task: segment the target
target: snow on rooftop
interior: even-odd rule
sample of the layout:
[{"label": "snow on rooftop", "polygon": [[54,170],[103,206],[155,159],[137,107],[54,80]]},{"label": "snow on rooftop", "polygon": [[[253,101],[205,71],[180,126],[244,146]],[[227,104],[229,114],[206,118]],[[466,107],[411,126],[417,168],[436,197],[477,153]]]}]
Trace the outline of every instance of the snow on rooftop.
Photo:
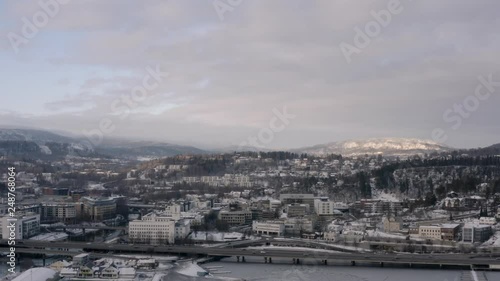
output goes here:
[{"label": "snow on rooftop", "polygon": [[54,232],[52,233],[47,233],[38,235],[31,238],[30,239],[30,240],[45,241],[62,241],[67,239],[68,237],[69,236],[65,233],[60,233]]},{"label": "snow on rooftop", "polygon": [[455,228],[459,226],[459,224],[447,223],[443,224],[442,223],[441,227],[446,228]]},{"label": "snow on rooftop", "polygon": [[135,275],[136,271],[134,268],[127,267],[125,268],[120,268],[119,270],[119,274],[122,275]]},{"label": "snow on rooftop", "polygon": [[194,232],[188,237],[196,241],[227,241],[242,240],[243,236],[243,234],[235,232],[231,233],[214,232],[210,232],[198,231],[199,232]]},{"label": "snow on rooftop", "polygon": [[12,280],[13,281],[46,281],[53,278],[57,275],[57,272],[51,269],[47,268],[33,268],[24,272],[20,275]]}]

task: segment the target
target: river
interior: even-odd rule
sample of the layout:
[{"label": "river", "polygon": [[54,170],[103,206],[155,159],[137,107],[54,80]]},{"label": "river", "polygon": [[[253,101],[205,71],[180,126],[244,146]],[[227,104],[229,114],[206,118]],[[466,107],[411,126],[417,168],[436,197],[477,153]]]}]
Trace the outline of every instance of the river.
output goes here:
[{"label": "river", "polygon": [[[378,267],[360,266],[332,265],[327,266],[321,265],[296,265],[280,263],[266,264],[258,262],[237,263],[230,259],[219,262],[214,262],[202,265],[205,268],[212,268],[220,272],[232,272],[229,274],[216,274],[216,276],[233,277],[243,278],[250,281],[275,281],[279,280],[292,281],[305,281],[309,280],[320,281],[424,281],[450,281],[475,280],[470,270],[448,269],[426,269]],[[500,281],[500,272],[475,272],[479,281],[484,281],[483,274],[487,281]]]},{"label": "river", "polygon": [[[288,260],[277,260],[272,264],[263,264],[260,259],[255,259],[249,258],[246,263],[237,263],[232,257],[218,262],[213,262],[201,265],[201,266],[213,272],[226,272],[223,274],[214,274],[215,276],[241,278],[248,281],[276,281],[280,280],[291,281],[306,281],[310,280],[317,281],[424,281],[449,281],[476,280],[471,275],[471,270],[443,269],[425,269],[381,267],[336,265],[291,265]],[[476,272],[477,276],[477,281],[500,281],[500,272]],[[167,272],[167,276],[162,280],[167,281],[174,280],[207,280],[204,278],[185,278],[173,272]],[[37,260],[24,259],[18,268],[25,270],[33,266],[42,266],[41,261]],[[8,268],[5,264],[5,260],[2,258],[0,266],[0,276],[5,276]],[[47,264],[54,261],[50,260]]]}]

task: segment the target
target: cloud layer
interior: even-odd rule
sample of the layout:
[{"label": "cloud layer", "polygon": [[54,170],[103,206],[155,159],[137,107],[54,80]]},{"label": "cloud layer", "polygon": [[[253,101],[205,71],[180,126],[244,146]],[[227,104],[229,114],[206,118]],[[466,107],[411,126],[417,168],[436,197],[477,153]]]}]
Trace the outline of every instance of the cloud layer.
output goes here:
[{"label": "cloud layer", "polygon": [[[462,147],[475,147],[500,142],[499,118],[500,86],[467,117],[455,131],[452,127],[455,123],[442,119],[445,112],[474,93],[479,76],[493,75],[493,81],[500,81],[500,36],[498,32],[500,3],[494,0],[470,1],[422,1],[400,0],[401,13],[392,15],[390,23],[348,62],[339,47],[342,42],[353,44],[357,28],[364,29],[374,18],[373,13],[386,9],[391,1],[305,0],[245,0],[239,1],[153,0],[149,2],[112,0],[67,1],[39,32],[15,53],[7,36],[11,32],[22,35],[23,17],[31,19],[41,8],[37,1],[11,1],[3,3],[1,33],[6,35],[0,45],[0,57],[8,62],[2,73],[7,99],[0,104],[0,125],[27,126],[71,131],[76,133],[97,128],[103,118],[111,119],[116,126],[110,137],[122,136],[212,146],[236,145],[269,126],[275,108],[280,110],[284,107],[296,117],[265,146],[276,148],[286,148],[354,138],[395,136],[404,137],[431,138],[434,128],[442,128],[447,135],[446,144]],[[126,117],[112,108],[116,101],[131,96],[135,87],[142,85],[148,67],[157,67],[169,74],[148,94],[148,98],[127,109]]]}]

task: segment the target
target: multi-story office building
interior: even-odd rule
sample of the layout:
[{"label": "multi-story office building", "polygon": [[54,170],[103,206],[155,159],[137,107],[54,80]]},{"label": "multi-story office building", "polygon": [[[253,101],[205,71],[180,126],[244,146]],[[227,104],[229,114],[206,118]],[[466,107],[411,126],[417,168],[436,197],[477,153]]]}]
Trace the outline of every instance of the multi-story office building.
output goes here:
[{"label": "multi-story office building", "polygon": [[40,213],[42,221],[52,221],[71,222],[77,219],[77,205],[74,203],[69,203],[57,202],[55,203],[42,203],[41,208],[41,213]]},{"label": "multi-story office building", "polygon": [[297,204],[293,203],[295,204],[290,204],[286,206],[286,212],[289,218],[302,217],[308,214],[309,212],[309,205],[307,204]]},{"label": "multi-story office building", "polygon": [[82,204],[82,212],[83,216],[88,218],[93,221],[100,221],[114,218],[116,215],[116,202],[114,198],[104,198],[86,197],[81,198]]},{"label": "multi-story office building", "polygon": [[328,198],[319,198],[321,199],[316,199],[314,202],[314,208],[317,215],[322,216],[330,216],[335,214],[334,203],[333,201],[329,201]]},{"label": "multi-story office building", "polygon": [[421,225],[420,227],[419,225],[419,236],[423,238],[433,239],[437,240],[441,240],[442,239],[441,232],[441,227],[436,225],[425,226]]},{"label": "multi-story office building", "polygon": [[130,240],[134,243],[143,243],[155,245],[166,244],[173,244],[175,240],[176,222],[172,218],[168,216],[159,215],[152,213],[145,216],[140,220],[135,220],[129,223],[129,236]]},{"label": "multi-story office building", "polygon": [[396,215],[402,211],[403,207],[402,202],[396,201],[387,201],[375,199],[364,199],[359,201],[358,201],[353,205],[354,209],[360,210],[366,213],[374,213],[387,214]]},{"label": "multi-story office building", "polygon": [[250,224],[252,221],[252,212],[250,211],[221,211],[219,214],[219,218],[220,220],[228,223],[228,224],[232,226]]},{"label": "multi-story office building", "polygon": [[165,216],[170,217],[175,220],[177,221],[178,220],[181,218],[181,209],[180,205],[174,204],[175,205],[168,206],[165,211],[164,214]]},{"label": "multi-story office building", "polygon": [[284,221],[280,221],[279,220],[275,221],[253,221],[252,228],[253,232],[256,234],[266,235],[279,236],[283,236],[285,232],[285,226]]},{"label": "multi-story office building", "polygon": [[458,224],[442,224],[441,226],[442,240],[451,241],[455,241],[457,238],[459,233],[460,227],[460,225]]},{"label": "multi-story office building", "polygon": [[291,204],[295,203],[302,204],[307,204],[311,207],[313,207],[315,198],[313,194],[281,194],[280,197],[280,201],[284,204]]},{"label": "multi-story office building", "polygon": [[285,225],[285,234],[290,235],[300,235],[306,233],[312,233],[313,231],[313,223],[311,219],[303,218],[289,218],[284,221]]},{"label": "multi-story office building", "polygon": [[492,234],[492,229],[490,225],[470,224],[466,224],[463,226],[462,237],[462,241],[465,242],[473,243],[480,242],[484,242],[488,240],[491,236]]},{"label": "multi-story office building", "polygon": [[453,241],[457,239],[460,227],[460,224],[439,224],[437,225],[420,225],[418,228],[418,233],[420,237],[425,238],[439,240]]},{"label": "multi-story office building", "polygon": [[175,223],[175,239],[177,239],[181,240],[186,238],[189,234],[191,230],[191,221],[186,219],[181,219]]},{"label": "multi-story office building", "polygon": [[6,216],[2,217],[0,225],[1,225],[2,239],[7,239],[10,235],[11,232],[15,233],[15,239],[27,239],[36,235],[40,234],[40,215],[33,213],[27,213],[25,214],[21,214],[14,216],[17,220],[15,223],[15,229],[13,230],[9,229],[8,226],[12,222],[8,220],[14,217]]}]

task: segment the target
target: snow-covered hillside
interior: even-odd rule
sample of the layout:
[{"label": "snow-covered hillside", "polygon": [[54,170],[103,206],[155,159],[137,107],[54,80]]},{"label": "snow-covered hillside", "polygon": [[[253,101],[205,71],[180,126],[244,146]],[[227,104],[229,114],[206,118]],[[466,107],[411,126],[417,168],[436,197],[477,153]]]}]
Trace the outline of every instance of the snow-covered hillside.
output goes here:
[{"label": "snow-covered hillside", "polygon": [[435,152],[443,152],[453,150],[450,147],[428,140],[405,138],[372,138],[374,139],[358,140],[351,140],[339,142],[335,142],[298,149],[296,150],[299,152],[317,155],[334,154],[340,154],[350,156],[369,154],[402,155],[402,156]]}]

